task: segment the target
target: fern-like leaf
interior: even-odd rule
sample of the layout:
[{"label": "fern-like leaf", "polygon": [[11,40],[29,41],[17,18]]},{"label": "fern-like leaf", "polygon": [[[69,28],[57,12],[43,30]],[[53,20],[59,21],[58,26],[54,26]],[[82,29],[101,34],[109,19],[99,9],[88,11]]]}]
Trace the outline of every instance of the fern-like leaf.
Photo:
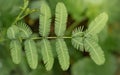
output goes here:
[{"label": "fern-like leaf", "polygon": [[51,46],[49,41],[47,39],[43,39],[40,43],[40,46],[43,59],[46,69],[47,71],[48,69],[48,71],[52,69],[54,61],[54,59]]},{"label": "fern-like leaf", "polygon": [[72,44],[78,51],[78,49],[82,51],[84,50],[83,47],[83,37],[73,37],[72,40]]},{"label": "fern-like leaf", "polygon": [[17,26],[13,25],[12,26],[8,28],[7,33],[7,37],[10,39],[16,39],[19,32],[19,30]]},{"label": "fern-like leaf", "polygon": [[29,26],[22,22],[19,22],[18,25],[20,31],[19,36],[23,38],[29,38],[31,36],[32,32],[32,31]]},{"label": "fern-like leaf", "polygon": [[28,63],[31,69],[36,69],[38,62],[38,57],[36,45],[34,41],[30,39],[27,39],[24,43],[26,56],[27,58]]},{"label": "fern-like leaf", "polygon": [[55,17],[55,34],[58,36],[63,36],[66,29],[67,16],[68,16],[66,7],[65,6],[63,3],[59,2],[56,6]]},{"label": "fern-like leaf", "polygon": [[50,31],[51,19],[51,11],[48,5],[46,4],[48,3],[42,2],[40,9],[40,15],[39,20],[40,24],[39,29],[39,33],[43,36],[48,36]]},{"label": "fern-like leaf", "polygon": [[105,26],[108,19],[108,15],[106,13],[102,13],[96,17],[95,20],[94,20],[90,23],[88,28],[87,33],[86,35],[90,34],[95,35],[93,34],[98,34],[100,31],[101,33],[101,31]]},{"label": "fern-like leaf", "polygon": [[70,64],[69,61],[70,63],[69,59],[70,61],[69,56],[68,49],[64,40],[62,39],[57,39],[56,42],[56,51],[58,55],[58,59],[62,69],[65,70],[67,70],[69,67]]},{"label": "fern-like leaf", "polygon": [[93,40],[89,38],[86,38],[84,42],[85,50],[91,53],[90,54],[90,55],[93,60],[96,64],[100,65],[104,64],[105,60],[104,55],[104,53],[99,45]]},{"label": "fern-like leaf", "polygon": [[84,35],[83,31],[83,27],[78,27],[80,28],[76,28],[74,31],[73,29],[72,36],[73,37],[79,36],[80,37]]},{"label": "fern-like leaf", "polygon": [[22,47],[20,42],[18,41],[20,40],[12,40],[10,43],[10,50],[12,59],[15,64],[19,64],[21,61],[21,55]]}]

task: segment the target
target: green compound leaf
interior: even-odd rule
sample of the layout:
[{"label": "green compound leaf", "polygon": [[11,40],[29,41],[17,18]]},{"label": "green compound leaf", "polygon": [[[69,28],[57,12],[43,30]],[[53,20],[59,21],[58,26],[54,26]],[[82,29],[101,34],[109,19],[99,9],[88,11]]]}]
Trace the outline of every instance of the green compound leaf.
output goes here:
[{"label": "green compound leaf", "polygon": [[48,36],[50,31],[51,19],[51,11],[48,5],[46,4],[48,3],[42,2],[41,6],[40,7],[40,13],[39,20],[40,24],[39,28],[39,32],[41,36]]},{"label": "green compound leaf", "polygon": [[58,57],[58,59],[62,69],[65,70],[67,70],[68,69],[70,64],[70,60],[69,56],[68,49],[64,40],[62,39],[57,39],[56,42],[56,50]]},{"label": "green compound leaf", "polygon": [[40,41],[40,46],[43,59],[47,72],[48,71],[52,69],[54,61],[54,59],[51,46],[49,41],[46,39],[42,39],[41,43]]},{"label": "green compound leaf", "polygon": [[68,16],[66,7],[65,6],[63,3],[59,2],[56,6],[55,17],[55,34],[58,36],[63,36],[66,29],[67,16]]},{"label": "green compound leaf", "polygon": [[13,25],[12,26],[8,28],[7,33],[7,37],[10,39],[16,39],[19,32],[19,30],[17,26]]},{"label": "green compound leaf", "polygon": [[86,35],[91,34],[93,35],[96,34],[100,33],[101,31],[105,26],[108,19],[108,15],[104,12],[105,13],[102,13],[95,18],[96,19],[92,21],[89,25]]},{"label": "green compound leaf", "polygon": [[19,64],[21,61],[21,54],[22,48],[21,44],[19,40],[12,40],[10,43],[10,50],[12,59],[15,64]]},{"label": "green compound leaf", "polygon": [[24,43],[26,56],[27,58],[28,63],[31,69],[36,69],[37,67],[38,61],[38,57],[36,45],[34,41],[30,39],[27,39]]},{"label": "green compound leaf", "polygon": [[29,38],[31,36],[32,32],[32,31],[29,26],[22,22],[17,23],[18,26],[20,31],[19,36],[23,38]]},{"label": "green compound leaf", "polygon": [[84,50],[83,45],[83,37],[73,37],[72,40],[72,45],[78,50],[84,51],[82,50]]},{"label": "green compound leaf", "polygon": [[85,38],[84,42],[85,50],[89,52],[91,57],[96,64],[100,65],[104,64],[105,60],[104,53],[100,46],[93,40],[89,38]]}]

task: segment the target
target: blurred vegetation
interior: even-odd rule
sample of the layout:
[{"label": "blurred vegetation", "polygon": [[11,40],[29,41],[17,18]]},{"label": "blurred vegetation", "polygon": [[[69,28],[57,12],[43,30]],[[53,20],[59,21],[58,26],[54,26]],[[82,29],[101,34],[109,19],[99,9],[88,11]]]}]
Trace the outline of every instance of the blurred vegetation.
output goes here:
[{"label": "blurred vegetation", "polygon": [[[53,18],[54,20],[54,15],[56,3],[59,2],[64,2],[67,8],[69,14],[67,26],[69,32],[65,32],[67,33],[65,34],[69,33],[76,27],[83,25],[87,28],[87,24],[100,13],[104,11],[108,13],[109,17],[108,25],[106,27],[99,35],[100,40],[99,41],[101,42],[99,42],[103,49],[105,53],[106,58],[106,62],[105,64],[101,66],[97,66],[89,57],[89,54],[85,52],[80,52],[75,50],[72,46],[70,42],[70,40],[66,40],[67,45],[68,45],[70,56],[71,64],[70,68],[66,71],[63,71],[61,70],[57,60],[55,60],[54,66],[52,70],[50,71],[46,71],[42,61],[39,55],[39,64],[37,69],[35,70],[31,70],[26,62],[26,59],[24,53],[23,54],[22,63],[18,65],[13,64],[13,63],[10,56],[9,47],[9,41],[6,36],[6,31],[7,29],[15,19],[16,15],[17,16],[21,9],[19,7],[23,5],[23,1],[21,0],[0,0],[0,6],[1,4],[0,11],[0,75],[57,75],[55,74],[60,75],[120,75],[120,14],[120,8],[119,10],[120,4],[120,0],[46,0],[46,1],[50,6],[52,10]],[[31,27],[34,32],[37,32],[37,29],[36,29],[39,23],[38,20],[38,12],[31,14],[26,16],[24,19],[25,22]],[[40,8],[41,0],[30,0],[30,5],[28,6],[32,9],[38,9]],[[51,44],[54,45],[54,42],[56,41],[51,40]],[[54,35],[54,33],[51,33],[51,35]]]}]

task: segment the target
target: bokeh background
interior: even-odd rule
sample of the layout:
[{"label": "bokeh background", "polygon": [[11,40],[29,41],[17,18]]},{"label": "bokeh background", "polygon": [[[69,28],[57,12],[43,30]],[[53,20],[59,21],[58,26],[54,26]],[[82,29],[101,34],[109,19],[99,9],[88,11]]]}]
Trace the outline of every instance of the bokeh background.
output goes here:
[{"label": "bokeh background", "polygon": [[[103,49],[105,53],[105,55],[106,61],[104,65],[100,66],[96,65],[89,57],[89,53],[83,52],[78,51],[73,48],[71,44],[70,40],[66,40],[67,45],[68,45],[70,56],[70,64],[71,62],[70,68],[66,71],[62,71],[59,64],[55,56],[55,61],[53,69],[50,71],[46,71],[42,60],[41,59],[40,55],[39,58],[39,64],[37,69],[35,70],[31,70],[28,65],[23,50],[23,55],[21,64],[16,65],[15,63],[14,65],[11,59],[9,45],[9,41],[7,37],[6,36],[6,31],[7,29],[15,19],[21,10],[20,7],[23,6],[23,0],[0,0],[0,75],[120,75],[120,0],[46,0],[46,1],[49,5],[52,11],[52,16],[53,16],[52,20],[54,21],[54,16],[55,8],[57,2],[64,2],[67,8],[69,16],[68,17],[67,27],[69,28],[70,26],[75,25],[70,29],[72,30],[76,27],[83,26],[86,28],[90,21],[94,19],[96,16],[102,12],[104,12],[108,13],[109,17],[109,20],[106,26],[103,31],[99,34],[99,43]],[[22,20],[29,25],[33,31],[34,32],[38,32],[39,18],[39,12],[35,12],[35,13],[28,15]],[[29,8],[34,9],[39,9],[41,4],[41,0],[28,0],[30,1]],[[52,30],[51,32],[51,36],[54,36],[54,32]],[[54,27],[54,22],[52,24],[51,31]],[[70,35],[70,31],[65,33],[68,35]],[[54,45],[54,41],[55,40],[51,41],[51,44]],[[53,52],[55,49],[56,48],[53,48]]]}]

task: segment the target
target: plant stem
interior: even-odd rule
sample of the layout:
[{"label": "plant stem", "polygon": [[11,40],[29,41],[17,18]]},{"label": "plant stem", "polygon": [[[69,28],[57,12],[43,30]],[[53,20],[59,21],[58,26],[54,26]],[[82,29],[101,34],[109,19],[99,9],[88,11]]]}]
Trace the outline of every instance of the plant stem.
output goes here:
[{"label": "plant stem", "polygon": [[73,37],[46,37],[49,39],[53,39],[60,38],[67,39],[71,39]]},{"label": "plant stem", "polygon": [[29,10],[31,11],[19,18],[21,20],[22,19],[29,14],[40,11],[37,9],[31,9],[33,10]]},{"label": "plant stem", "polygon": [[[45,37],[47,39],[55,39],[59,38],[66,39],[71,39],[73,37]],[[45,38],[43,37],[35,37],[31,39],[35,40]]]},{"label": "plant stem", "polygon": [[20,12],[12,24],[13,25],[15,25],[17,22],[18,21],[22,19],[21,17],[20,19],[21,16],[24,12],[28,6],[29,1],[28,0],[24,0],[24,5],[21,12]]}]

